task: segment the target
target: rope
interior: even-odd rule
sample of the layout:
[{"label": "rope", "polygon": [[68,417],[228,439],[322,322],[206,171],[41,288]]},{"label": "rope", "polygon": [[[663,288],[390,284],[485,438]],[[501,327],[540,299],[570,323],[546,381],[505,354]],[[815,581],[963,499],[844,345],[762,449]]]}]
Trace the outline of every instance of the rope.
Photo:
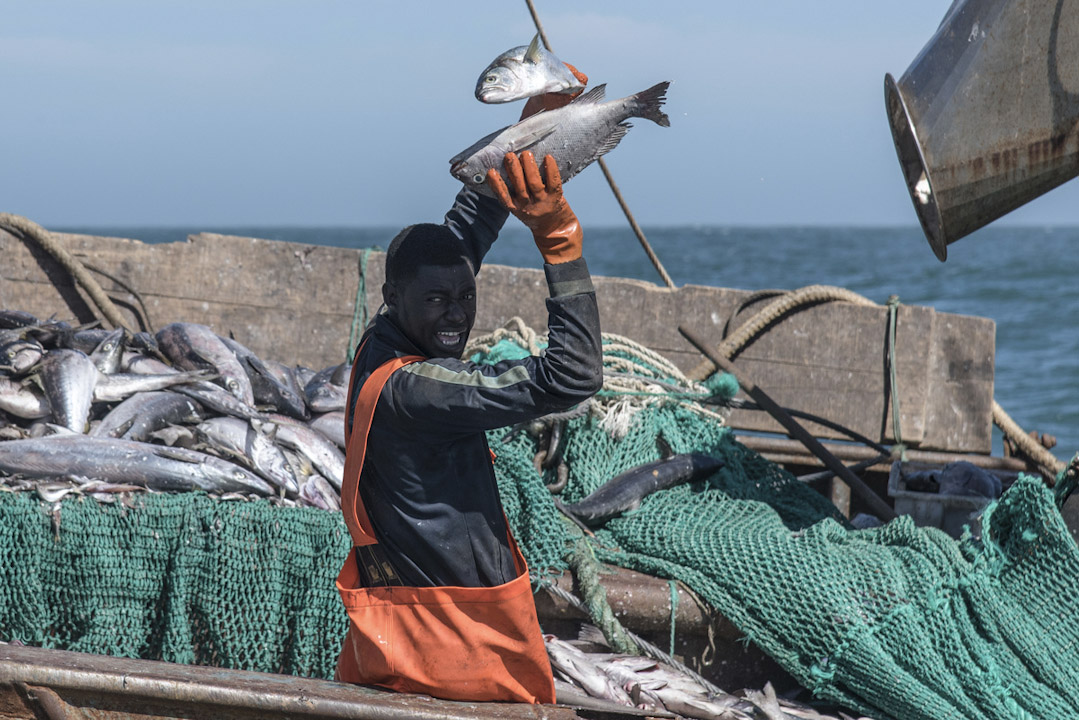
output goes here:
[{"label": "rope", "polygon": [[602,632],[608,643],[616,652],[637,655],[641,652],[634,640],[629,637],[626,630],[615,615],[607,599],[606,590],[599,580],[600,563],[596,558],[584,535],[579,535],[567,559],[570,569],[584,598],[588,616]]},{"label": "rope", "polygon": [[[736,354],[751,340],[783,315],[797,308],[825,301],[844,301],[866,306],[878,306],[865,297],[844,288],[821,285],[811,285],[785,294],[765,307],[717,346],[717,353],[728,358]],[[1055,479],[1067,466],[1022,429],[994,399],[992,414],[994,424],[1029,458],[1031,462],[1045,478],[1051,488],[1055,483]],[[706,358],[686,376],[691,380],[700,382],[714,372],[716,365]],[[895,391],[894,360],[889,360],[893,370],[893,412],[898,414],[898,399]],[[897,445],[901,442],[898,432],[899,422],[894,419]],[[890,317],[890,336],[894,330],[893,321]],[[894,340],[890,340],[890,351],[894,350]]]},{"label": "rope", "polygon": [[669,654],[673,656],[675,652],[676,624],[676,613],[679,601],[677,581],[673,579],[668,580],[670,592],[670,627],[669,650]]},{"label": "rope", "polygon": [[540,336],[532,329],[518,315],[509,319],[503,327],[497,329],[490,333],[471,340],[466,348],[464,355],[469,357],[478,352],[486,354],[502,340],[512,341],[533,355],[541,355]]},{"label": "rope", "polygon": [[1045,478],[1048,486],[1053,488],[1057,477],[1065,469],[1066,465],[1055,457],[1052,453],[1024,431],[1005,411],[994,399],[992,409],[993,421],[1001,430],[1038,469]]},{"label": "rope", "polygon": [[116,329],[123,328],[130,331],[118,309],[100,286],[78,259],[71,255],[48,230],[24,217],[8,213],[0,213],[0,226],[6,226],[17,231],[26,238],[34,240],[64,267],[95,303],[101,315]]},{"label": "rope", "polygon": [[[603,157],[596,160],[633,231],[649,259],[668,288],[674,288],[675,285],[645,236],[643,231],[636,221],[628,205],[624,199]],[[541,39],[548,51],[553,52],[552,48],[535,8],[532,0],[525,0],[534,24]]]},{"label": "rope", "polygon": [[[733,357],[758,334],[786,313],[800,307],[827,301],[843,301],[868,306],[877,306],[871,300],[844,288],[822,285],[811,285],[785,294],[765,307],[744,324],[732,335],[721,342],[717,349],[718,353],[729,358]],[[686,376],[692,380],[701,381],[715,370],[715,364],[706,359]]]},{"label": "rope", "polygon": [[894,294],[888,297],[887,305],[889,314],[888,321],[888,353],[889,375],[889,393],[891,397],[893,433],[895,440],[895,447],[899,452],[899,457],[904,463],[907,459],[906,448],[901,436],[900,407],[897,379],[897,364],[895,354],[897,317],[899,304],[899,296]]},{"label": "rope", "polygon": [[354,309],[348,344],[346,351],[348,364],[352,364],[356,351],[359,338],[367,324],[368,319],[366,299],[366,273],[368,261],[373,248],[366,248],[361,253],[358,262],[358,282],[356,296],[354,302]]}]

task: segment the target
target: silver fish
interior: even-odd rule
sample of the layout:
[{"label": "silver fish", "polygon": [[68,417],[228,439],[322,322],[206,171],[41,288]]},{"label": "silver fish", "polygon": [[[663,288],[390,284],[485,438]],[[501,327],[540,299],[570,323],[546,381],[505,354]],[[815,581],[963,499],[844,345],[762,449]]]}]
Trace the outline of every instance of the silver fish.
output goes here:
[{"label": "silver fish", "polygon": [[85,432],[99,373],[90,358],[82,351],[70,349],[55,349],[48,352],[38,364],[38,375],[52,411],[55,423],[78,433]]},{"label": "silver fish", "polygon": [[335,411],[322,414],[312,419],[308,424],[311,428],[321,433],[331,440],[341,449],[345,449],[347,443],[345,435],[345,415],[343,411]]},{"label": "silver fish", "polygon": [[94,387],[93,398],[95,402],[119,402],[136,393],[160,390],[178,385],[202,380],[213,372],[206,369],[162,374],[114,373],[110,375],[100,374]]},{"label": "silver fish", "polygon": [[297,480],[281,450],[275,443],[276,426],[256,420],[246,421],[231,417],[218,417],[205,420],[197,426],[197,431],[213,446],[245,459],[256,473],[282,490],[290,497],[295,497],[299,491]]},{"label": "silver fish", "polygon": [[[347,371],[342,372],[343,368],[351,369],[350,365],[340,365],[325,368],[316,373],[304,386],[304,394],[308,405],[313,412],[322,413],[345,409],[346,403],[347,385],[348,379]],[[345,379],[341,382],[335,382],[335,378],[341,376]]]},{"label": "silver fish", "polygon": [[108,482],[137,484],[158,491],[183,491],[200,489],[210,492],[242,492],[271,495],[274,491],[265,481],[240,466],[206,454],[185,449],[111,438],[99,438],[72,434],[0,442],[0,468],[8,473],[36,477],[59,477],[78,475]]},{"label": "silver fish", "polygon": [[123,328],[110,332],[89,355],[99,372],[107,374],[114,373],[119,370],[124,349],[124,341],[125,331]]},{"label": "silver fish", "polygon": [[538,113],[484,137],[450,160],[450,173],[468,187],[492,197],[494,192],[486,184],[486,172],[493,168],[504,175],[503,160],[505,153],[531,150],[539,162],[548,153],[555,158],[563,183],[569,180],[590,164],[614,148],[631,126],[626,120],[631,117],[644,117],[663,127],[669,126],[669,118],[661,110],[669,83],[664,81],[644,91],[616,100],[604,101],[605,85],[599,85],[563,107]]},{"label": "silver fish", "polygon": [[202,415],[202,409],[197,401],[178,393],[163,391],[137,392],[113,408],[89,434],[96,437],[117,437],[130,440],[145,441],[156,431],[174,423],[185,422],[198,422]]},{"label": "silver fish", "polygon": [[[202,381],[197,381],[174,386],[172,390],[189,396],[207,407],[223,414],[246,419],[260,419],[265,417],[253,407],[244,402],[214,383]],[[181,372],[154,358],[136,354],[125,354],[122,366],[127,372],[139,374],[177,374]]]},{"label": "silver fish", "polygon": [[178,385],[173,388],[174,391],[184,394],[198,401],[204,406],[224,414],[245,419],[265,419],[265,416],[254,408],[215,384],[207,382],[198,382]]},{"label": "silver fish", "polygon": [[340,510],[340,500],[335,490],[325,478],[316,473],[308,476],[304,483],[300,486],[299,496],[306,504],[333,512]]},{"label": "silver fish", "polygon": [[18,310],[4,309],[0,311],[0,329],[13,329],[22,328],[40,325],[41,321],[35,316],[27,312]]},{"label": "silver fish", "polygon": [[19,384],[6,377],[0,376],[0,409],[17,417],[25,419],[35,419],[50,416],[51,410],[45,395],[32,386]]},{"label": "silver fish", "polygon": [[623,705],[632,707],[633,703],[628,693],[617,684],[605,673],[593,664],[582,651],[550,634],[543,636],[549,659],[552,666],[580,685],[590,696],[605,699]]},{"label": "silver fish", "polygon": [[109,335],[112,331],[100,328],[90,328],[81,325],[80,327],[59,329],[56,335],[56,345],[62,348],[78,350],[88,355],[94,351]]},{"label": "silver fish", "polygon": [[270,419],[278,424],[277,441],[282,445],[303,455],[336,489],[340,490],[344,472],[345,456],[331,440],[304,424],[283,416],[269,415]]},{"label": "silver fish", "polygon": [[5,341],[0,346],[0,370],[6,370],[15,375],[20,375],[30,370],[44,356],[44,349],[36,340],[29,338],[16,337]]},{"label": "silver fish", "polygon": [[162,351],[177,367],[190,370],[211,368],[219,375],[220,381],[227,390],[248,405],[254,406],[254,397],[250,382],[244,369],[234,353],[210,327],[193,323],[171,323],[157,332],[156,338]]},{"label": "silver fish", "polygon": [[280,381],[264,362],[253,355],[238,357],[248,373],[256,401],[263,405],[270,405],[277,411],[301,420],[309,420],[310,414],[302,390],[290,386]]},{"label": "silver fish", "polygon": [[147,356],[137,352],[125,351],[122,356],[121,369],[124,372],[140,374],[161,374],[178,373],[180,371],[156,358]]},{"label": "silver fish", "polygon": [[572,93],[585,87],[562,62],[543,46],[538,32],[529,45],[512,48],[495,58],[481,74],[476,84],[475,97],[483,103],[503,103],[547,93]]}]

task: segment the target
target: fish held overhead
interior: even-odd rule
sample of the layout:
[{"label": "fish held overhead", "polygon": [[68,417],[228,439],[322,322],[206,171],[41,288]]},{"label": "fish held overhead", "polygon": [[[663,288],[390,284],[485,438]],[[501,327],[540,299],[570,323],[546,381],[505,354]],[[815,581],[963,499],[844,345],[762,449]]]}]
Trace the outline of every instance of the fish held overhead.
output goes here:
[{"label": "fish held overhead", "polygon": [[548,93],[561,93],[570,94],[582,90],[584,86],[565,64],[543,46],[537,33],[529,45],[512,48],[495,58],[480,75],[475,88],[475,97],[483,103],[504,103]]},{"label": "fish held overhead", "polygon": [[488,169],[495,169],[505,177],[502,160],[507,152],[519,153],[529,149],[538,160],[549,154],[555,158],[563,183],[618,145],[632,125],[625,120],[632,117],[646,118],[663,127],[669,127],[669,117],[661,110],[670,82],[662,82],[641,92],[615,100],[605,101],[605,85],[599,85],[560,108],[540,112],[486,136],[449,160],[451,174],[476,191],[493,197],[494,193],[485,182]]}]

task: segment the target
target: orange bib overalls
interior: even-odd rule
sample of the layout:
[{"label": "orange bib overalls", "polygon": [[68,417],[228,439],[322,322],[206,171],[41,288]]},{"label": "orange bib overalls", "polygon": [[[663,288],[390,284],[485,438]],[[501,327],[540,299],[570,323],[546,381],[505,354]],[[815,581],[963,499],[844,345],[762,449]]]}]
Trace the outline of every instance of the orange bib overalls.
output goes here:
[{"label": "orange bib overalls", "polygon": [[[350,621],[337,669],[338,681],[377,685],[403,692],[422,693],[450,700],[549,703],[555,702],[553,679],[537,618],[526,563],[507,527],[507,533],[518,575],[513,581],[494,587],[361,587],[355,547],[350,551],[336,582]],[[358,490],[370,427],[381,390],[392,373],[404,365],[424,359],[415,355],[389,360],[374,371],[361,388],[348,441],[341,502],[344,518],[356,547],[378,543]],[[348,397],[352,398],[359,363],[354,364]]]}]

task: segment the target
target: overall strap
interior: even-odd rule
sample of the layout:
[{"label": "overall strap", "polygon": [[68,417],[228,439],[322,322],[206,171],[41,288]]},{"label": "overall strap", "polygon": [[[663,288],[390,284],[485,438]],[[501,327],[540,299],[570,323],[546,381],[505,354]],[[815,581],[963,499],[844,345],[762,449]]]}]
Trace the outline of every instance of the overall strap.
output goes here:
[{"label": "overall strap", "polygon": [[[358,490],[360,474],[363,467],[368,436],[379,397],[384,386],[393,372],[406,365],[423,360],[421,356],[411,355],[391,359],[378,367],[368,378],[361,387],[353,414],[351,433],[347,425],[347,412],[345,421],[347,439],[346,456],[341,495],[341,509],[354,545],[361,546],[378,543]],[[352,398],[358,373],[359,363],[355,363],[352,370],[347,398]]]}]

